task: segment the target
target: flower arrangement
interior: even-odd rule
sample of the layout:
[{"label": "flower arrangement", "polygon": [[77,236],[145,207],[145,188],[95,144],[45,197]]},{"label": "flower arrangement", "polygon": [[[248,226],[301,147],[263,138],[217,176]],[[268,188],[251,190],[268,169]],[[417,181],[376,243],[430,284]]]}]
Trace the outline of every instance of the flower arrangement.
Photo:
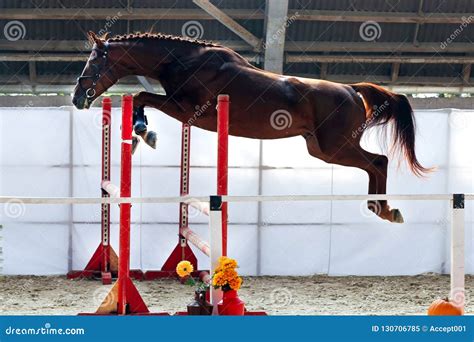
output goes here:
[{"label": "flower arrangement", "polygon": [[218,259],[219,264],[214,271],[212,278],[212,283],[213,287],[217,289],[219,288],[224,292],[232,290],[236,291],[240,289],[242,282],[242,278],[240,277],[235,269],[239,267],[238,266],[236,260],[223,256]]},{"label": "flower arrangement", "polygon": [[[192,263],[186,260],[182,260],[184,261],[179,262],[176,267],[176,271],[178,275],[182,280],[184,284],[191,286],[195,286],[195,292],[204,292],[208,290],[209,284],[205,280],[205,275],[200,276],[199,282],[192,277],[192,273],[194,270]],[[206,271],[207,277],[208,275]]]}]

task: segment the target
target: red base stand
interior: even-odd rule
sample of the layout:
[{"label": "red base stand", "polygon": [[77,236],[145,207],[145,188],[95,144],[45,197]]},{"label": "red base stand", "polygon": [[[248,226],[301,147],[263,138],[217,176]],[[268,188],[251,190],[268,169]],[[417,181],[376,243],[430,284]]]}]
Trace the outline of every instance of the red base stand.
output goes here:
[{"label": "red base stand", "polygon": [[149,310],[131,279],[127,277],[127,278],[120,280],[124,288],[120,290],[125,293],[121,297],[126,299],[121,304],[119,297],[119,280],[115,282],[115,283],[111,290],[107,295],[95,313],[81,313],[78,315],[164,315],[170,315],[167,313],[151,313]]},{"label": "red base stand", "polygon": [[[117,278],[118,274],[118,258],[113,248],[104,246],[101,243],[96,250],[88,263],[82,271],[75,270],[68,272],[67,277],[69,279],[76,279],[80,278],[85,279],[101,279],[104,285],[110,285],[113,279]],[[130,277],[136,280],[143,280],[143,272],[140,270],[130,270]],[[106,261],[108,258],[108,265],[104,265]]]},{"label": "red base stand", "polygon": [[[101,243],[96,250],[88,263],[82,271],[70,271],[67,275],[68,279],[84,278],[91,279],[102,279],[102,283],[105,285],[111,284],[112,277],[117,277],[118,263],[118,259],[116,254],[112,247],[108,246],[103,246]],[[107,259],[109,260],[109,264],[104,266],[104,264]]]},{"label": "red base stand", "polygon": [[161,270],[149,270],[144,273],[144,280],[153,280],[161,278],[171,278],[169,277],[177,278],[176,267],[181,260],[186,260],[190,262],[193,266],[195,271],[191,273],[193,277],[198,277],[202,270],[198,270],[198,262],[196,257],[194,253],[187,243],[183,248],[179,242],[163,265]]}]

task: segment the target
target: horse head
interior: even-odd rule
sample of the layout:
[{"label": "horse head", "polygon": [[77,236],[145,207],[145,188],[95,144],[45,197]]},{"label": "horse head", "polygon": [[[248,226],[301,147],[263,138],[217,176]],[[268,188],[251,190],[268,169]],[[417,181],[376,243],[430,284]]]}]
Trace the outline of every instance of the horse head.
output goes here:
[{"label": "horse head", "polygon": [[119,74],[117,69],[119,66],[116,62],[120,57],[118,51],[114,51],[107,40],[107,34],[99,38],[94,32],[88,31],[88,37],[90,42],[93,46],[89,58],[81,75],[78,79],[74,90],[72,102],[77,109],[89,108],[92,102],[114,84],[117,82]]}]

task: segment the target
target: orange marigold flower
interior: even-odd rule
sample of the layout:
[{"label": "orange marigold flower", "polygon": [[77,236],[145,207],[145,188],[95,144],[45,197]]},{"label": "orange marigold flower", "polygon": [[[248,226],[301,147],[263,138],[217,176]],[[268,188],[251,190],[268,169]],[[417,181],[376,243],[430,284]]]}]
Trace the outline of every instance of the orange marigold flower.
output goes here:
[{"label": "orange marigold flower", "polygon": [[238,267],[237,262],[233,259],[228,258],[227,260],[223,261],[222,266],[223,269],[234,269]]},{"label": "orange marigold flower", "polygon": [[238,277],[233,279],[229,282],[229,286],[234,290],[239,290],[241,286],[242,282],[242,278]]},{"label": "orange marigold flower", "polygon": [[184,260],[184,261],[179,262],[177,266],[176,267],[176,271],[179,276],[183,278],[184,277],[188,276],[193,272],[194,268],[192,264],[188,261]]}]

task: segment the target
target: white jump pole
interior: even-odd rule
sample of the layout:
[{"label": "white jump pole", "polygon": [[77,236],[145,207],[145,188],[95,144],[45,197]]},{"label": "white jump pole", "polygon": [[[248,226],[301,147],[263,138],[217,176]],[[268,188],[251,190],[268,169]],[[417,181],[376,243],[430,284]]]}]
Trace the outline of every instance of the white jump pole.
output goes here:
[{"label": "white jump pole", "polygon": [[108,193],[110,197],[115,198],[120,198],[120,188],[116,185],[112,183],[108,180],[105,180],[101,182],[101,188]]},{"label": "white jump pole", "polygon": [[464,309],[465,301],[465,251],[464,253],[465,245],[465,223],[464,219],[465,215],[464,210],[465,198],[464,194],[454,194],[452,200],[451,239],[451,288],[450,297],[454,302],[456,304]]}]

